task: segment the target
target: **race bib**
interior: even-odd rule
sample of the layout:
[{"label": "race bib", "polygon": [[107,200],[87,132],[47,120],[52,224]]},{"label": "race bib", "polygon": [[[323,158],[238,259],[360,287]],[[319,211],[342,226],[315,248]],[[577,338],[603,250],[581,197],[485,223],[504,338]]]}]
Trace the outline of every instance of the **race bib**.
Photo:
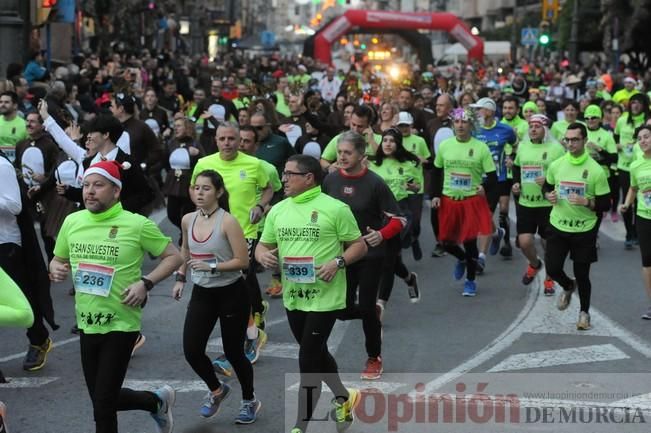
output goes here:
[{"label": "race bib", "polygon": [[[217,260],[214,254],[191,253],[191,258],[195,260],[200,260],[204,262],[209,265],[212,264],[216,264]],[[218,272],[212,273],[210,270],[206,271],[199,271],[191,270],[198,275],[207,276],[215,276],[219,274]]]},{"label": "race bib", "polygon": [[647,190],[642,192],[643,201],[645,205],[647,208],[651,208],[651,189]]},{"label": "race bib", "polygon": [[284,257],[283,262],[283,273],[285,276],[286,280],[295,283],[315,283],[316,279],[314,257],[310,256],[304,257]]},{"label": "race bib", "polygon": [[630,144],[625,145],[623,150],[625,155],[628,157],[629,157],[633,156],[634,152],[634,143],[630,143]]},{"label": "race bib", "polygon": [[577,196],[584,197],[586,192],[586,184],[583,182],[577,182],[561,181],[559,185],[559,199],[568,199],[570,194],[576,194]]},{"label": "race bib", "polygon": [[522,183],[535,183],[537,178],[543,176],[543,168],[540,166],[522,166],[521,173]]},{"label": "race bib", "polygon": [[75,290],[81,293],[98,296],[108,297],[111,289],[115,269],[112,267],[94,264],[80,263],[74,277],[74,284]]},{"label": "race bib", "polygon": [[16,157],[16,150],[15,146],[6,146],[2,145],[0,148],[5,154],[13,165],[14,162]]},{"label": "race bib", "polygon": [[472,177],[470,174],[460,173],[456,173],[452,172],[450,175],[450,186],[452,189],[466,191],[471,191],[472,185]]}]

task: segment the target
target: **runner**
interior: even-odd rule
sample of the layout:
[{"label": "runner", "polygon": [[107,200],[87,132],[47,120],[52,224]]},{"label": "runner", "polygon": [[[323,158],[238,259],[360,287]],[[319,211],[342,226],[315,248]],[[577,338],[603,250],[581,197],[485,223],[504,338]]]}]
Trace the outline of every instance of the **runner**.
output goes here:
[{"label": "runner", "polygon": [[[512,248],[510,242],[510,222],[508,214],[512,183],[508,175],[509,168],[512,163],[514,148],[517,142],[517,137],[512,128],[506,124],[497,122],[495,117],[496,105],[491,98],[482,98],[469,107],[478,109],[479,127],[474,134],[477,139],[488,145],[496,168],[497,184],[495,188],[486,191],[489,208],[492,216],[499,203],[499,227],[494,227],[492,236],[480,236],[480,251],[477,263],[479,273],[484,272],[486,254],[495,255],[498,251],[506,259],[510,259],[512,255]],[[505,241],[503,247],[499,249],[501,240]]]},{"label": "runner", "polygon": [[577,118],[580,111],[580,106],[578,102],[571,99],[567,99],[561,106],[565,118],[556,121],[553,124],[550,131],[553,137],[560,142],[562,142],[564,137],[565,132],[568,126],[572,123],[577,122]]},{"label": "runner", "polygon": [[386,241],[400,234],[402,227],[401,219],[397,217],[400,210],[392,192],[381,178],[369,170],[363,163],[366,144],[364,137],[350,130],[341,135],[337,146],[339,171],[330,173],[323,182],[323,192],[342,201],[350,206],[359,228],[368,247],[368,253],[362,260],[347,267],[346,271],[347,287],[346,312],[339,318],[343,320],[361,319],[365,338],[365,345],[368,357],[361,378],[368,380],[380,379],[383,369],[381,350],[381,322],[376,310],[376,303],[381,274],[378,270],[382,268],[387,252]]},{"label": "runner", "polygon": [[[513,191],[515,195],[519,197],[516,207],[518,240],[521,251],[528,261],[528,265],[522,280],[523,285],[529,285],[544,265],[536,253],[535,238],[536,232],[541,237],[544,250],[545,246],[545,240],[552,204],[543,197],[542,186],[545,181],[545,175],[551,163],[565,154],[565,148],[552,138],[547,127],[549,121],[545,115],[535,114],[529,118],[529,139],[520,143],[513,167],[514,178]],[[555,293],[553,280],[547,275],[544,281],[544,294],[549,297]]]},{"label": "runner", "polygon": [[[510,95],[506,95],[502,100],[502,118],[500,122],[510,126],[514,131],[519,141],[526,140],[529,126],[526,120],[519,116],[519,103],[518,99]],[[527,107],[535,106],[536,105],[532,102]]]},{"label": "runner", "polygon": [[[410,223],[414,222],[409,208],[408,195],[409,191],[419,191],[422,184],[422,172],[419,159],[404,148],[402,132],[395,128],[391,128],[382,133],[382,144],[378,149],[374,162],[369,164],[369,169],[381,177],[386,183],[393,194],[402,213],[408,216]],[[394,283],[394,275],[400,276],[408,287],[408,294],[412,303],[420,302],[420,293],[417,274],[408,270],[403,261],[401,251],[403,245],[411,246],[411,229],[409,223],[402,233],[403,237],[393,237],[387,241],[387,253],[382,267],[378,303],[381,316],[390,298]]]},{"label": "runner", "polygon": [[[167,385],[154,392],[136,391],[121,387],[125,377],[132,351],[141,327],[142,306],[154,285],[170,275],[182,263],[178,251],[151,220],[123,209],[119,200],[122,187],[120,167],[116,161],[102,161],[89,167],[84,174],[83,197],[86,209],[69,215],[64,222],[55,245],[55,256],[50,265],[51,279],[56,282],[66,281],[71,274],[76,289],[75,304],[77,323],[80,330],[80,343],[82,367],[92,404],[97,433],[118,433],[117,410],[147,410],[157,424],[158,432],[169,433],[173,427],[172,409],[175,399],[175,391]],[[148,275],[142,276],[141,269],[145,252],[161,257],[161,261]]]},{"label": "runner", "polygon": [[[470,109],[457,108],[452,113],[455,132],[455,136],[445,140],[441,143],[434,162],[434,192],[431,204],[433,208],[438,209],[440,224],[439,235],[446,251],[458,259],[454,269],[454,276],[458,281],[466,275],[462,296],[475,296],[477,289],[475,280],[478,256],[477,236],[491,234],[491,215],[485,196],[498,183],[492,155],[488,145],[471,136],[474,114]],[[484,176],[484,185],[480,184]]]},{"label": "runner", "polygon": [[319,399],[324,381],[335,395],[332,402],[338,432],[346,430],[353,423],[353,412],[360,400],[360,391],[356,389],[346,389],[339,378],[336,360],[328,351],[327,341],[337,318],[346,306],[346,275],[342,270],[363,258],[367,249],[350,208],[341,202],[321,192],[322,170],[318,161],[308,155],[294,155],[287,161],[283,174],[284,190],[288,198],[275,205],[269,213],[261,239],[256,249],[256,259],[265,267],[271,269],[281,265],[284,291],[283,299],[290,328],[299,345],[299,368],[301,374],[296,424],[290,433],[305,433]]},{"label": "runner", "polygon": [[[651,301],[651,126],[645,125],[638,129],[637,135],[639,145],[643,153],[641,157],[635,160],[630,166],[631,185],[624,202],[620,207],[622,213],[627,212],[637,198],[637,203],[636,224],[640,242],[640,250],[642,258],[642,273],[647,295]],[[651,307],[649,307],[646,312],[642,315],[642,319],[651,320]]]},{"label": "runner", "polygon": [[[576,326],[578,330],[587,330],[591,328],[589,312],[591,292],[591,284],[589,276],[590,264],[597,261],[597,249],[596,245],[598,213],[606,211],[610,208],[610,193],[606,176],[599,164],[591,158],[586,150],[587,130],[582,123],[574,123],[569,125],[565,133],[564,145],[569,150],[565,155],[552,163],[547,170],[545,183],[543,189],[546,199],[553,205],[550,215],[545,258],[547,274],[563,288],[557,304],[559,310],[564,310],[569,306],[573,291],[578,287],[580,302],[579,319]],[[562,269],[568,252],[573,263],[575,279],[571,279]]]},{"label": "runner", "polygon": [[[230,122],[224,122],[217,128],[216,141],[219,152],[200,159],[194,168],[191,184],[193,185],[197,175],[204,170],[215,170],[223,177],[225,189],[229,192],[229,209],[242,228],[248,245],[250,264],[247,270],[245,279],[252,311],[252,319],[247,330],[247,352],[253,360],[257,359],[260,350],[267,340],[267,335],[263,332],[267,308],[263,302],[255,269],[254,253],[257,240],[257,226],[265,212],[266,207],[270,204],[273,194],[272,186],[260,160],[239,151],[240,137],[239,127],[235,124]],[[263,191],[258,201],[258,189]]]},{"label": "runner", "polygon": [[16,144],[20,141],[28,138],[25,121],[22,117],[18,116],[18,97],[16,93],[12,91],[0,92],[0,148],[7,156],[13,164],[15,158]]},{"label": "runner", "polygon": [[201,416],[208,418],[217,415],[221,404],[231,393],[230,386],[219,381],[212,364],[205,352],[208,341],[217,321],[220,321],[222,339],[226,358],[233,367],[241,384],[243,400],[235,423],[248,424],[255,422],[257,413],[262,406],[253,393],[253,370],[244,350],[250,306],[242,273],[249,265],[247,246],[240,224],[228,213],[229,193],[225,190],[222,177],[215,171],[208,170],[198,173],[193,186],[193,198],[198,210],[184,216],[182,222],[183,242],[181,252],[184,262],[178,270],[172,296],[177,300],[181,298],[188,268],[192,270],[191,279],[194,285],[185,320],[183,335],[183,346],[186,360],[206,384],[210,390],[200,411]]}]

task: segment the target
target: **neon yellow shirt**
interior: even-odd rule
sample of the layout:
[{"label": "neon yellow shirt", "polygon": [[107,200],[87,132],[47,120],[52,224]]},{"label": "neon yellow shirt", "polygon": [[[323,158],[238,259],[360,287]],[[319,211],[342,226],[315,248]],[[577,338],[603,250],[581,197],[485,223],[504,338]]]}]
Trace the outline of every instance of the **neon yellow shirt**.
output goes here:
[{"label": "neon yellow shirt", "polygon": [[0,148],[8,157],[13,164],[16,154],[15,148],[17,143],[22,140],[27,139],[28,135],[26,129],[26,121],[17,115],[12,121],[6,121],[3,116],[0,116]]},{"label": "neon yellow shirt", "polygon": [[66,217],[56,241],[54,253],[59,258],[70,261],[72,278],[76,290],[75,305],[77,324],[80,329],[89,334],[103,334],[114,331],[131,332],[140,330],[142,308],[124,305],[122,293],[125,288],[140,280],[144,254],[148,252],[155,256],[160,255],[171,241],[170,237],[165,236],[154,222],[143,216],[124,210],[119,202],[100,214],[94,214],[87,210],[78,211]]},{"label": "neon yellow shirt", "polygon": [[[326,146],[322,153],[321,158],[327,161],[332,162],[336,161],[337,157],[337,150],[336,148],[337,142],[341,134],[339,134],[332,138]],[[371,145],[372,144],[367,143],[365,155],[370,156],[374,156],[376,152]],[[379,145],[382,140],[382,135],[373,133],[374,141]]]},{"label": "neon yellow shirt", "polygon": [[550,142],[538,144],[532,143],[529,139],[520,143],[518,152],[514,161],[514,165],[520,167],[521,174],[520,187],[520,194],[518,204],[527,207],[549,207],[553,205],[545,198],[541,187],[535,182],[535,178],[545,175],[550,164],[565,154],[565,149],[558,142]]},{"label": "neon yellow shirt", "polygon": [[637,188],[637,216],[647,219],[651,219],[651,159],[642,157],[633,162],[630,167],[631,187]]},{"label": "neon yellow shirt", "polygon": [[400,162],[393,158],[384,158],[382,165],[378,165],[374,162],[370,162],[368,168],[382,178],[388,186],[397,201],[400,201],[408,197],[409,193],[407,186],[408,180],[413,179],[422,186],[423,182],[423,174],[421,165],[416,166],[414,162],[410,161]]},{"label": "neon yellow shirt", "polygon": [[197,163],[193,171],[191,184],[194,184],[197,175],[204,170],[215,170],[223,177],[225,188],[229,194],[229,202],[230,212],[240,224],[247,239],[257,239],[258,224],[250,223],[250,210],[257,205],[257,189],[265,189],[269,183],[269,177],[260,159],[238,152],[235,158],[229,161],[222,160],[218,153],[201,158]]},{"label": "neon yellow shirt", "polygon": [[277,245],[282,277],[284,307],[289,310],[312,311],[336,311],[346,307],[346,274],[344,269],[339,269],[330,283],[317,278],[315,266],[319,266],[343,254],[345,242],[356,241],[361,235],[354,216],[348,205],[321,192],[321,187],[315,187],[295,197],[288,198],[273,206],[269,213],[261,239],[261,243]]}]

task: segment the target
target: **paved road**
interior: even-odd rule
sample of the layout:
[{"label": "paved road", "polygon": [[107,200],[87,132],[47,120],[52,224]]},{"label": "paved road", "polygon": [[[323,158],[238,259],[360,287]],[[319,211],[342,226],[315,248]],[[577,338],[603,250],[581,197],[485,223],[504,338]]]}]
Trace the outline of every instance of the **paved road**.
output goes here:
[{"label": "paved road", "polygon": [[[565,407],[584,407],[591,396],[578,391],[612,391],[616,388],[635,394],[651,394],[651,381],[648,374],[651,355],[650,323],[638,318],[648,305],[640,275],[639,251],[624,251],[621,227],[606,221],[600,239],[600,261],[593,267],[593,330],[579,334],[574,325],[578,315],[578,298],[574,299],[569,309],[561,313],[554,308],[555,299],[542,296],[540,290],[523,287],[519,282],[526,263],[518,254],[511,262],[490,257],[485,275],[479,278],[477,298],[462,298],[460,284],[451,278],[452,258],[430,258],[431,230],[425,228],[422,239],[426,255],[421,262],[414,262],[409,251],[405,251],[407,267],[419,273],[423,300],[418,304],[410,304],[403,282],[397,283],[385,315],[383,354],[386,374],[374,386],[382,391],[417,394],[413,385],[422,382],[424,396],[436,392],[456,393],[458,384],[467,384],[466,393],[475,393],[478,382],[487,382],[486,395],[517,392],[523,406],[529,406],[531,421],[547,402],[527,393],[548,392]],[[272,300],[268,320],[269,344],[254,369],[257,396],[264,404],[258,421],[250,427],[233,426],[241,394],[234,378],[235,392],[216,419],[205,421],[197,415],[205,389],[183,359],[181,337],[187,298],[175,303],[170,296],[171,280],[156,286],[144,313],[143,331],[148,340],[131,362],[127,380],[134,387],[152,388],[170,381],[179,391],[175,408],[176,432],[196,433],[244,431],[281,433],[288,430],[285,418],[292,422],[297,368],[296,347],[288,329],[280,300]],[[12,381],[0,387],[0,399],[9,405],[11,433],[84,433],[92,431],[92,410],[82,378],[77,337],[68,332],[73,323],[73,299],[66,294],[68,285],[59,284],[52,288],[60,330],[52,334],[57,346],[50,353],[46,367],[31,374],[20,370],[26,341],[21,330],[0,329],[0,367]],[[347,382],[356,383],[365,360],[360,322],[338,323],[329,342]],[[572,425],[544,424],[540,421],[520,425],[500,424],[494,431],[599,431],[603,427],[587,423]],[[351,431],[421,431],[433,431],[431,423],[389,425],[386,413],[381,420],[360,421]],[[145,413],[120,413],[120,431],[128,433],[154,432],[154,425]],[[488,425],[466,421],[445,424],[445,431],[493,431]],[[608,399],[596,400],[593,405],[632,406],[630,401],[618,404],[630,395],[613,393]],[[651,397],[643,396],[634,404],[651,410]],[[221,347],[217,329],[209,346],[213,353]],[[330,423],[323,422],[309,431],[335,431]],[[165,219],[160,225],[167,233],[177,233]],[[639,425],[631,424],[617,431],[633,432]],[[267,273],[259,275],[265,284],[269,277]],[[645,420],[651,423],[651,411]]]}]

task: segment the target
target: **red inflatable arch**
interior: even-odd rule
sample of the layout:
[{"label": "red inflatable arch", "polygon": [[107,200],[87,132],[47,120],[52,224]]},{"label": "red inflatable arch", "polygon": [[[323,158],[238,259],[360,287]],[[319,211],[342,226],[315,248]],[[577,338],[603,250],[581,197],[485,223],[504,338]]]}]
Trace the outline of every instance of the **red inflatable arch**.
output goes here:
[{"label": "red inflatable arch", "polygon": [[421,29],[442,30],[447,32],[460,42],[468,51],[468,58],[483,61],[484,45],[482,40],[471,33],[463,21],[453,14],[447,13],[411,13],[388,11],[354,10],[347,10],[344,14],[335,19],[317,33],[314,40],[314,58],[325,64],[332,64],[331,47],[332,43],[355,27],[385,29],[407,29],[412,30]]}]

